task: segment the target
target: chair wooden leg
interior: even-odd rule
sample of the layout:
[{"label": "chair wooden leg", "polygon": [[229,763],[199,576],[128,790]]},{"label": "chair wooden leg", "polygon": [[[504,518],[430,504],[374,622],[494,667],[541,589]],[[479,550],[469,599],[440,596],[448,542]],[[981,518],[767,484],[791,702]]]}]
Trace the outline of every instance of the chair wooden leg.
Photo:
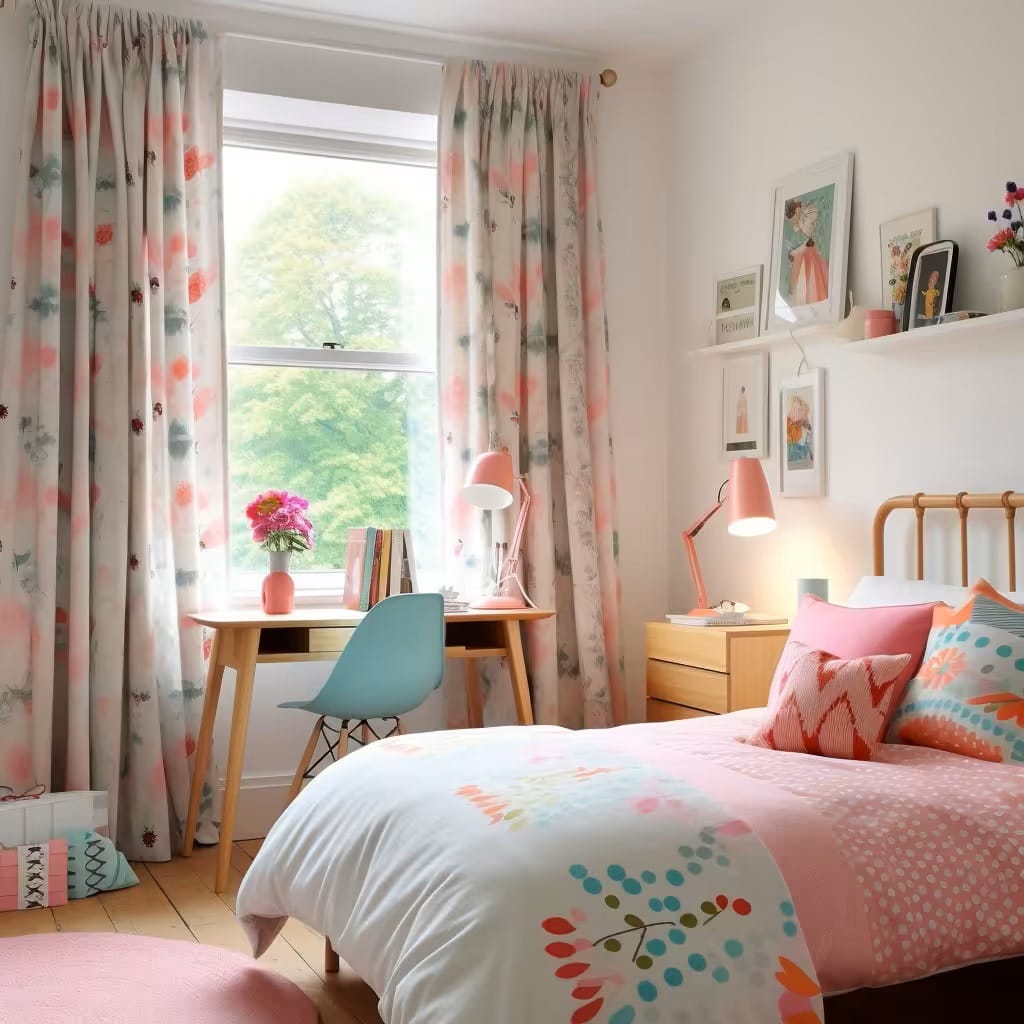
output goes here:
[{"label": "chair wooden leg", "polygon": [[325,938],[324,963],[324,969],[326,974],[337,974],[340,970],[340,963],[339,956],[334,950],[329,939]]},{"label": "chair wooden leg", "polygon": [[289,805],[298,795],[302,788],[305,774],[311,762],[319,740],[324,717],[322,716],[317,719],[296,770],[291,786],[287,795],[285,807]]}]

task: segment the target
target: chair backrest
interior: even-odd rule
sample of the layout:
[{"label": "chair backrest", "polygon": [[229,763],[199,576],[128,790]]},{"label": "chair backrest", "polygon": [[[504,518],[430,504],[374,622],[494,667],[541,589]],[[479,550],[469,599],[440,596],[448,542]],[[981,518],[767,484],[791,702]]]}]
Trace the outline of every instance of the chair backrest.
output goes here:
[{"label": "chair backrest", "polygon": [[320,693],[311,702],[310,711],[345,719],[369,719],[402,715],[420,705],[444,680],[444,604],[440,593],[394,595],[372,607],[356,628]]}]

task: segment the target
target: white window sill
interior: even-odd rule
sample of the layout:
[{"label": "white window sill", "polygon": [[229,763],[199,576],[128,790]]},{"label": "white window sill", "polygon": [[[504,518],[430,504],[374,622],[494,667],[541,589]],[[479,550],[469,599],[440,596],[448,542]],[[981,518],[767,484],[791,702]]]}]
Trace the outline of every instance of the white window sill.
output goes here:
[{"label": "white window sill", "polygon": [[[341,588],[331,589],[296,589],[294,601],[296,607],[311,608],[324,608],[337,607],[341,609],[343,592]],[[231,608],[258,608],[261,604],[261,592],[246,590],[244,591],[232,591],[230,598]]]}]

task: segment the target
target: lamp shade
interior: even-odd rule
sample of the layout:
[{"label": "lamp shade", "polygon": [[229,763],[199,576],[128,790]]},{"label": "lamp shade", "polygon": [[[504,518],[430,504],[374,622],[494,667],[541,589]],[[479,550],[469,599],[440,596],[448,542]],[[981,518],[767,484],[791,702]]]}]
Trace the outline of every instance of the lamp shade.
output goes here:
[{"label": "lamp shade", "polygon": [[773,506],[766,477],[759,461],[751,458],[742,457],[734,460],[730,466],[728,496],[729,500],[729,533],[738,536],[755,536],[771,532],[776,526]]},{"label": "lamp shade", "polygon": [[512,504],[514,496],[515,477],[511,454],[506,450],[482,453],[474,460],[467,477],[463,492],[464,497],[472,504],[484,510],[498,510],[506,508]]}]

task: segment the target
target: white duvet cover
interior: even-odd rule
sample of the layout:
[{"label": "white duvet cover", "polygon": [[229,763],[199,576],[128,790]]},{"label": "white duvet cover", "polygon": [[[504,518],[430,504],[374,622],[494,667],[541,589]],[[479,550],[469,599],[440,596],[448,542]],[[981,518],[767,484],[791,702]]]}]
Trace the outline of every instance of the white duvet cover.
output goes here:
[{"label": "white duvet cover", "polygon": [[265,950],[289,915],[328,936],[337,951],[380,996],[380,1012],[386,1024],[699,1024],[781,1021],[809,1024],[822,1020],[821,995],[787,888],[768,850],[748,828],[703,791],[692,764],[685,773],[644,755],[649,726],[586,732],[518,727],[418,735],[382,741],[343,759],[314,780],[273,827],[238,892],[237,910],[258,954]]}]

